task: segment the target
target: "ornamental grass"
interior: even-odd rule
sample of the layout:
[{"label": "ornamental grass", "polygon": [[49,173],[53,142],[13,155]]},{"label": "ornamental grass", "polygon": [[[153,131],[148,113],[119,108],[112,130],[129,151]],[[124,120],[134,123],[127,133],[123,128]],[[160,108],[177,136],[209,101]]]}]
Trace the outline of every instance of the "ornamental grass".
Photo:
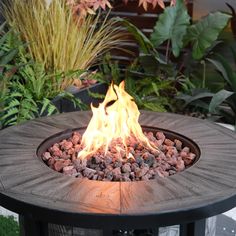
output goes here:
[{"label": "ornamental grass", "polygon": [[[87,70],[97,63],[101,59],[101,55],[114,48],[119,48],[119,44],[123,41],[124,35],[120,27],[115,19],[108,19],[108,17],[94,16],[90,15],[83,18],[76,16],[67,4],[65,0],[52,0],[50,4],[40,0],[8,0],[3,7],[6,20],[13,29],[18,32],[24,41],[28,43],[28,49],[31,56],[36,62],[44,65],[46,71],[55,72],[64,72],[80,70]],[[74,82],[65,78],[62,87],[65,88]]]}]

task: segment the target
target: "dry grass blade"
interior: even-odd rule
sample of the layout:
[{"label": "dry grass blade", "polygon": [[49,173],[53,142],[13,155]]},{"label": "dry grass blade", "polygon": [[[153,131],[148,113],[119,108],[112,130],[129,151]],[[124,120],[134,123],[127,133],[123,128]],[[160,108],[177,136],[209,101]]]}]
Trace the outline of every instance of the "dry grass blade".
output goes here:
[{"label": "dry grass blade", "polygon": [[[116,20],[112,19],[106,19],[100,22],[100,16],[90,16],[82,20],[75,19],[71,10],[66,4],[64,0],[53,0],[49,6],[43,0],[8,0],[8,2],[4,7],[4,13],[6,18],[9,23],[22,37],[25,41],[29,42],[29,52],[36,62],[42,63],[47,71],[63,71],[86,70],[99,61],[101,55],[111,49],[120,47],[119,45],[123,39],[123,34],[120,28],[117,24]],[[65,80],[63,83],[63,87],[68,86],[73,81]]]}]

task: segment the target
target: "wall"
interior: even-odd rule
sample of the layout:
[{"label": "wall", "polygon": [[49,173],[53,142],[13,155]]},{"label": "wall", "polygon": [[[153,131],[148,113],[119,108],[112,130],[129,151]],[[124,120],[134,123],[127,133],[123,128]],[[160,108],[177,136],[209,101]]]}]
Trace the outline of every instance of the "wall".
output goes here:
[{"label": "wall", "polygon": [[196,19],[197,19],[203,16],[208,14],[210,12],[218,10],[223,10],[229,12],[230,12],[228,8],[225,3],[227,2],[228,3],[234,7],[236,11],[236,0],[194,0],[194,11],[193,18]]}]

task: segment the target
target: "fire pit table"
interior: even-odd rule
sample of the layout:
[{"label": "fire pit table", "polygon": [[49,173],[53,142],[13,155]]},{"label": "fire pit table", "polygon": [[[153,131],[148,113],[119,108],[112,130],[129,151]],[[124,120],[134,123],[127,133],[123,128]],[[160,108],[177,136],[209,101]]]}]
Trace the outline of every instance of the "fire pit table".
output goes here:
[{"label": "fire pit table", "polygon": [[182,172],[166,178],[157,178],[153,180],[132,182],[112,182],[94,181],[84,178],[78,179],[61,174],[50,169],[37,155],[39,146],[49,137],[55,137],[61,132],[66,132],[73,129],[86,127],[91,117],[91,112],[75,112],[46,117],[27,122],[21,125],[8,128],[0,131],[0,205],[18,213],[23,216],[23,231],[26,236],[48,235],[47,224],[51,223],[74,226],[84,228],[104,230],[104,235],[112,235],[112,230],[147,229],[177,224],[181,225],[181,235],[192,236],[203,236],[205,232],[205,218],[224,212],[236,206],[236,136],[233,132],[207,121],[174,114],[149,112],[143,111],[140,117],[140,124],[144,127],[160,128],[171,132],[195,143],[199,151],[200,157],[193,165]]}]

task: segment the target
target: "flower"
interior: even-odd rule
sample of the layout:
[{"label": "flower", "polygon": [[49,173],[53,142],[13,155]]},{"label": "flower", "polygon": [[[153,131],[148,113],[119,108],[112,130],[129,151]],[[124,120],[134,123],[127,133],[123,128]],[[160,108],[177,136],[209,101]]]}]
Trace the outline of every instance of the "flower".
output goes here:
[{"label": "flower", "polygon": [[106,10],[106,7],[111,8],[113,8],[108,0],[67,0],[67,4],[71,6],[74,13],[78,13],[82,17],[87,15],[88,14],[95,14],[96,11],[100,8],[101,8],[104,10]]},{"label": "flower", "polygon": [[[154,8],[158,5],[162,8],[164,9],[165,7],[164,0],[139,0],[139,6],[141,6],[141,4],[146,11],[147,11],[148,5],[148,4],[152,4],[153,8]],[[170,5],[172,5],[170,6],[175,5],[176,1],[177,0],[171,0]],[[129,1],[125,0],[123,0],[127,3]]]},{"label": "flower", "polygon": [[[85,16],[88,14],[95,14],[96,11],[100,8],[104,10],[106,10],[106,7],[111,8],[112,8],[110,1],[111,0],[66,0],[68,5],[70,5],[72,8],[74,13],[78,13],[81,16]],[[150,4],[153,6],[154,9],[158,4],[161,8],[165,8],[164,0],[139,0],[139,6],[143,6],[143,8],[147,11],[149,3]],[[177,0],[171,0],[170,5],[175,5],[176,1]],[[127,4],[129,0],[123,0],[124,3]]]}]

